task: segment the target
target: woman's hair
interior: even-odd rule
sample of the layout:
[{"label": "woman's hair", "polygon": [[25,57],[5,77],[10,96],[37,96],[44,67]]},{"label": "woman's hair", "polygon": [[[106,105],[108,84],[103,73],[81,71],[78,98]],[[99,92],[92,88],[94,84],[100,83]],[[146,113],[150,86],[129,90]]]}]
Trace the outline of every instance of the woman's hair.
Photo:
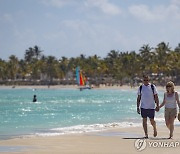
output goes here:
[{"label": "woman's hair", "polygon": [[172,81],[168,81],[170,82],[167,82],[166,87],[172,87],[172,91],[174,94],[175,90],[174,92],[174,86],[175,86],[173,82]]}]

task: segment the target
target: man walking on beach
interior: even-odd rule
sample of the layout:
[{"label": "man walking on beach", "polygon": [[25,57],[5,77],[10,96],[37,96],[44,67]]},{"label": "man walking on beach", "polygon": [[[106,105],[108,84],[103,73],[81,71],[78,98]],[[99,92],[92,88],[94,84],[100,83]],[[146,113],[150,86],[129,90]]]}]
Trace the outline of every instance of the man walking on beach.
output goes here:
[{"label": "man walking on beach", "polygon": [[[159,99],[157,94],[157,90],[155,85],[149,83],[149,77],[146,75],[144,75],[143,78],[143,84],[139,87],[138,91],[137,104],[137,113],[142,115],[143,120],[142,122],[145,135],[145,138],[148,138],[147,121],[147,117],[149,117],[151,125],[153,126],[154,133],[154,137],[158,136],[157,135],[156,123],[154,119],[155,114],[155,110],[158,111],[159,111]],[[155,105],[156,103],[156,107],[155,109]]]}]

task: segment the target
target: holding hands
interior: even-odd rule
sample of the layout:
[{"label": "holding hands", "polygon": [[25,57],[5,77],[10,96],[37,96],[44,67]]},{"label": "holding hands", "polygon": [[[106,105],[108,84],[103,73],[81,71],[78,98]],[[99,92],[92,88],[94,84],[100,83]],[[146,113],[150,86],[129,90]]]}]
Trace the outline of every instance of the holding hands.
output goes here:
[{"label": "holding hands", "polygon": [[137,113],[140,114],[140,109],[141,108],[137,107]]},{"label": "holding hands", "polygon": [[[161,109],[160,108],[158,105],[155,109],[156,113],[157,112]],[[140,109],[141,108],[137,107],[137,113],[140,114]],[[180,109],[179,112],[180,114]]]},{"label": "holding hands", "polygon": [[156,113],[157,112],[161,109],[160,108],[158,105],[155,109]]}]

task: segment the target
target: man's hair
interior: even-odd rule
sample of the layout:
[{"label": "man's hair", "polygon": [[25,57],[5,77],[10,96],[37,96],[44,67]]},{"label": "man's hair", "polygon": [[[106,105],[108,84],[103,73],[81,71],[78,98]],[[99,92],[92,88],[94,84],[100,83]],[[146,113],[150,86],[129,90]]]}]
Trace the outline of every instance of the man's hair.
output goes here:
[{"label": "man's hair", "polygon": [[149,80],[149,76],[145,74],[144,73],[143,78],[148,78]]}]

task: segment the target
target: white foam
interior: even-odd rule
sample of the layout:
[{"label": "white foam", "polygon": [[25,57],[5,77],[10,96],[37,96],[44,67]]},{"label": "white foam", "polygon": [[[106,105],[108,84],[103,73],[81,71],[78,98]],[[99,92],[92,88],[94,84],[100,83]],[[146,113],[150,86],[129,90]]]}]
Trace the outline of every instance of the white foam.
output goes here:
[{"label": "white foam", "polygon": [[22,108],[21,110],[24,112],[31,112],[31,110],[32,112],[31,107],[26,107],[28,108]]},{"label": "white foam", "polygon": [[67,127],[57,128],[51,129],[48,131],[44,133],[45,132],[41,132],[34,134],[37,136],[55,136],[69,134],[77,134],[93,132],[101,131],[113,128],[119,128],[136,127],[141,126],[141,123],[124,122],[120,122],[122,123],[114,123],[100,124],[84,125],[79,125]]}]

